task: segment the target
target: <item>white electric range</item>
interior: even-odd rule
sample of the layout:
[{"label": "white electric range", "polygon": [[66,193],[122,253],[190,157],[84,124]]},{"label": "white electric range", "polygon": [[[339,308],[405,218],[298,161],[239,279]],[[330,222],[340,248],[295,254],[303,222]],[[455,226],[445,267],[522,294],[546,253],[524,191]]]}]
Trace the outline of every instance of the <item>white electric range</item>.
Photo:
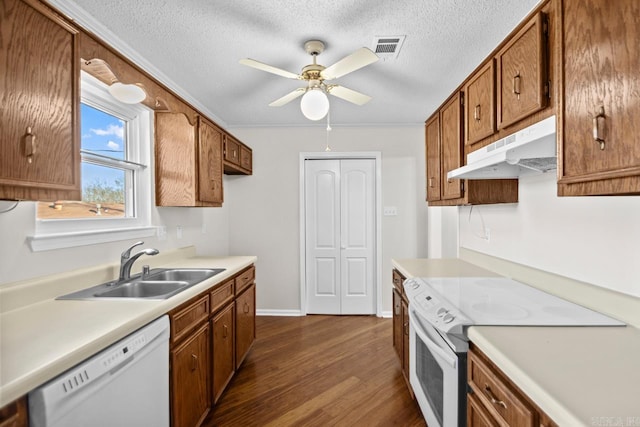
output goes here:
[{"label": "white electric range", "polygon": [[409,303],[410,333],[410,382],[418,402],[429,426],[464,426],[466,422],[466,355],[468,348],[467,328],[474,325],[517,326],[625,326],[623,322],[508,278],[492,277],[449,277],[445,278],[414,278],[404,281],[404,287]]}]

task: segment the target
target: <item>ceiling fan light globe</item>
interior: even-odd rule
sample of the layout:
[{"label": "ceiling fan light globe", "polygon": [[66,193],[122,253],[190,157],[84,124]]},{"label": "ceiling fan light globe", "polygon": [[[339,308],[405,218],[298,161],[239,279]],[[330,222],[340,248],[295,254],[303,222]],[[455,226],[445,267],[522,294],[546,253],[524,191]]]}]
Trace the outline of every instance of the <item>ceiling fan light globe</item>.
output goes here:
[{"label": "ceiling fan light globe", "polygon": [[326,116],[329,110],[329,101],[325,93],[318,89],[313,89],[307,91],[302,97],[300,106],[303,114],[307,119],[316,121],[320,120]]}]

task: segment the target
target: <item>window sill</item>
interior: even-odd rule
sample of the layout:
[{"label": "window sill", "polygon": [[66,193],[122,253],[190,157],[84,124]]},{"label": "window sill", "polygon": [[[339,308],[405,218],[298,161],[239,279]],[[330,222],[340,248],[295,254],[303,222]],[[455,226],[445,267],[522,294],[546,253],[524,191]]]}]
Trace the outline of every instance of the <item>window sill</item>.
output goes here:
[{"label": "window sill", "polygon": [[97,244],[138,238],[155,236],[157,231],[157,227],[149,226],[143,227],[112,229],[67,233],[45,234],[34,236],[29,236],[27,239],[32,252],[37,252]]}]

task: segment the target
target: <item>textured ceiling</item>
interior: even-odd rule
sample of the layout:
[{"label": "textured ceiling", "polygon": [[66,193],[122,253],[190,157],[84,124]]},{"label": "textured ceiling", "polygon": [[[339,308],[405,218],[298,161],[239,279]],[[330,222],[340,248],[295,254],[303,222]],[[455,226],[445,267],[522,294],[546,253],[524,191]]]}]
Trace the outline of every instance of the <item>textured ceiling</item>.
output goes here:
[{"label": "textured ceiling", "polygon": [[318,57],[318,63],[328,66],[363,46],[373,49],[374,36],[407,35],[398,58],[379,61],[332,82],[374,97],[369,103],[360,107],[331,96],[331,123],[338,125],[420,125],[483,59],[489,54],[539,1],[532,0],[327,0],[316,3],[280,0],[259,1],[253,0],[49,0],[56,6],[109,42],[148,68],[151,73],[227,127],[309,125],[314,123],[301,116],[298,99],[282,107],[268,107],[269,103],[304,84],[241,65],[238,60],[248,57],[296,73],[312,61],[302,47],[307,39],[320,39],[326,43],[326,51]]}]

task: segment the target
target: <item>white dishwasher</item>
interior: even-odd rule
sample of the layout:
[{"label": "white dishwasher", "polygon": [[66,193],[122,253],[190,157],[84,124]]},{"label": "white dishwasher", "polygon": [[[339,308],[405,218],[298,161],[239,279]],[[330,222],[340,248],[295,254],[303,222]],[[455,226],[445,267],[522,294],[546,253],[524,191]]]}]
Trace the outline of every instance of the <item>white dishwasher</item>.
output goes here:
[{"label": "white dishwasher", "polygon": [[28,394],[30,427],[74,427],[151,426],[158,427],[169,426],[169,325],[168,316],[163,316],[69,370]]}]

